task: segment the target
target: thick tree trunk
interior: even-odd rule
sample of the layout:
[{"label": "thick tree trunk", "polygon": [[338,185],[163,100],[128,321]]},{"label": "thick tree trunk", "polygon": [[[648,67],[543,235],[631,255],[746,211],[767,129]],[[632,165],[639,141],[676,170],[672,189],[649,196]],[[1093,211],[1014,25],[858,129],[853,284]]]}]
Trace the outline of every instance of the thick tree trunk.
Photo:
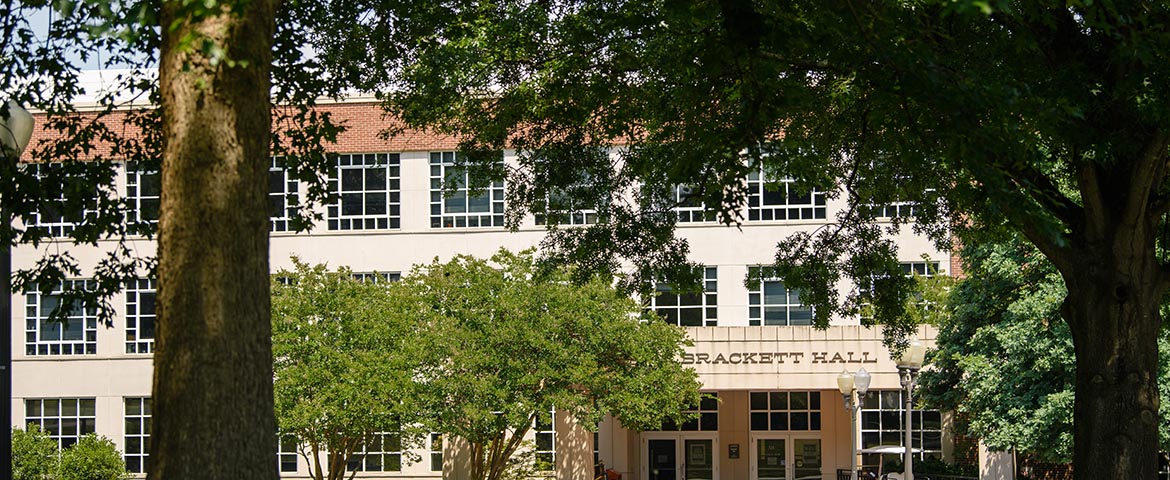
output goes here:
[{"label": "thick tree trunk", "polygon": [[1163,295],[1160,267],[1154,254],[1152,234],[1148,240],[1136,238],[1134,242],[1110,242],[1115,246],[1087,252],[1074,266],[1077,271],[1064,273],[1069,295],[1063,306],[1063,314],[1072,327],[1076,357],[1076,384],[1074,448],[1074,475],[1077,480],[1128,479],[1152,479],[1156,477],[1158,442],[1157,340],[1161,326],[1158,309]]},{"label": "thick tree trunk", "polygon": [[[203,3],[163,2],[161,19],[162,37],[160,76],[165,144],[162,166],[162,197],[159,237],[159,303],[153,383],[154,412],[148,478],[171,480],[194,479],[277,479],[275,420],[273,406],[268,250],[267,166],[269,153],[271,48],[275,29],[276,0],[253,0],[217,6],[205,11]],[[226,57],[213,62],[208,56],[207,42],[223,47]]]}]

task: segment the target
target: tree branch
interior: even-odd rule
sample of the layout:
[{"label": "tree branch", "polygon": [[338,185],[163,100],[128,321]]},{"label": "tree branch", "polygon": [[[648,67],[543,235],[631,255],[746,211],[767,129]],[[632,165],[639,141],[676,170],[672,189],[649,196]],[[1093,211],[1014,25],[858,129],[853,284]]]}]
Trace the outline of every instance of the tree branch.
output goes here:
[{"label": "tree branch", "polygon": [[1137,225],[1143,222],[1153,214],[1154,218],[1160,217],[1159,209],[1166,206],[1158,206],[1151,203],[1156,194],[1156,188],[1160,186],[1166,174],[1167,162],[1167,151],[1170,144],[1170,131],[1157,130],[1145,144],[1136,163],[1130,172],[1129,187],[1127,200],[1123,214],[1123,221],[1132,225]]}]

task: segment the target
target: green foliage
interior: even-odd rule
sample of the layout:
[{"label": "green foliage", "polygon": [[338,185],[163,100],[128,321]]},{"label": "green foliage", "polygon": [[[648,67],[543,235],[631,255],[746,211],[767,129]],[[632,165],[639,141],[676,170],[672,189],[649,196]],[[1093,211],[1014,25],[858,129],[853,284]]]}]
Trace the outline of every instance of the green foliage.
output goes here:
[{"label": "green foliage", "polygon": [[612,414],[628,427],[638,429],[657,427],[667,418],[682,420],[682,409],[699,403],[697,376],[677,363],[685,337],[682,330],[658,321],[639,321],[640,306],[600,279],[581,285],[571,284],[565,271],[538,270],[530,252],[517,254],[501,250],[490,262],[465,256],[417,267],[402,281],[412,289],[426,310],[424,335],[426,363],[419,376],[423,384],[423,409],[434,415],[426,421],[431,429],[467,440],[472,448],[474,478],[498,479],[506,473],[509,459],[541,413],[553,409],[572,416],[583,427],[593,429],[605,414]]},{"label": "green foliage", "polygon": [[317,478],[340,479],[346,475],[346,460],[377,432],[400,432],[408,446],[418,441],[421,433],[414,428],[419,410],[411,401],[419,395],[413,377],[420,352],[416,330],[421,313],[403,285],[386,282],[364,282],[354,279],[348,268],[331,271],[324,265],[310,266],[294,258],[294,271],[278,271],[273,280],[272,303],[275,409],[281,434],[295,436],[301,443],[301,450],[318,462],[317,455],[328,453],[326,467],[313,473]]},{"label": "green foliage", "polygon": [[13,447],[12,470],[14,480],[124,480],[130,478],[121,454],[116,448],[113,442],[107,438],[91,434],[85,435],[76,443],[62,451],[58,451],[58,443],[36,425],[30,424],[27,430],[12,429],[12,443]]},{"label": "green foliage", "polygon": [[13,480],[52,480],[58,461],[58,446],[56,441],[49,437],[48,433],[42,430],[36,424],[29,424],[26,431],[16,428],[11,429],[12,453],[11,461]]},{"label": "green foliage", "polygon": [[[1075,358],[1069,327],[1058,312],[1065,295],[1062,280],[1053,267],[1034,247],[1017,238],[1008,241],[965,246],[961,252],[967,277],[959,281],[941,307],[937,350],[931,353],[929,363],[935,367],[922,371],[920,391],[925,402],[937,408],[957,411],[968,432],[995,450],[1015,450],[1048,462],[1070,462],[1072,453]],[[1170,447],[1167,437],[1170,421],[1165,414],[1170,397],[1168,369],[1169,351],[1165,333],[1159,343],[1161,356],[1160,383],[1163,427],[1159,429],[1163,449]]]},{"label": "green foliage", "polygon": [[[397,19],[396,63],[353,55],[329,67],[340,76],[389,68],[399,76],[368,75],[360,87],[381,94],[388,108],[411,126],[454,135],[468,154],[515,149],[519,158],[508,170],[510,208],[543,214],[550,194],[566,193],[577,206],[597,208],[604,222],[582,228],[552,229],[541,248],[551,260],[576,266],[576,279],[633,265],[640,271],[624,284],[644,284],[687,260],[687,243],[676,239],[670,207],[686,202],[729,224],[751,217],[745,201],[758,195],[744,179],[757,171],[773,183],[790,178],[794,198],[818,188],[847,206],[821,227],[799,231],[778,242],[775,266],[787,287],[800,289],[819,326],[869,300],[889,346],[898,347],[916,326],[904,310],[911,282],[897,276],[895,232],[908,223],[946,250],[955,237],[969,244],[1019,231],[1053,263],[1069,287],[1068,318],[1084,358],[1121,358],[1118,362],[1093,361],[1105,378],[1123,379],[1132,367],[1141,381],[1082,393],[1080,431],[1094,445],[1121,437],[1114,451],[1079,447],[1078,478],[1152,475],[1155,425],[1141,409],[1108,410],[1113,395],[1147,406],[1154,383],[1156,317],[1149,315],[1170,287],[1162,278],[1167,262],[1156,255],[1159,225],[1170,206],[1167,160],[1170,133],[1170,5],[1165,2],[876,1],[872,2],[735,0],[676,2],[657,0],[503,0],[489,3],[459,0],[447,2],[371,2],[366,17],[345,18],[340,51],[359,52],[375,44],[369,32],[389,18]],[[874,205],[913,204],[914,215],[877,222]],[[872,300],[836,289],[845,280],[863,287],[876,283]],[[572,193],[582,178],[599,178],[598,192]],[[620,144],[614,158],[581,153]],[[1102,314],[1092,308],[1114,299],[1126,305]],[[1136,334],[1144,347],[1112,352]],[[694,193],[683,201],[674,194],[676,185],[691,186]],[[468,163],[485,165],[490,155],[468,155]]]},{"label": "green foliage", "polygon": [[[77,245],[93,245],[106,240],[107,251],[95,265],[87,265],[69,249],[48,249],[29,267],[13,271],[13,291],[35,288],[52,289],[68,279],[93,278],[89,289],[67,289],[54,316],[61,317],[80,303],[96,309],[99,318],[111,323],[114,312],[109,299],[129,280],[152,274],[158,259],[142,255],[128,243],[136,236],[154,237],[156,226],[148,222],[127,221],[128,203],[116,195],[116,165],[123,162],[137,163],[157,171],[164,142],[160,134],[161,108],[141,108],[145,104],[158,105],[156,62],[160,45],[158,5],[148,2],[22,0],[0,4],[0,90],[0,116],[6,115],[7,101],[12,98],[28,110],[44,113],[35,120],[47,135],[29,145],[24,159],[54,167],[37,169],[6,158],[0,164],[0,192],[9,215],[25,222],[22,228],[0,228],[0,241],[36,246],[52,240],[65,240]],[[328,196],[324,173],[329,165],[324,146],[343,130],[329,115],[312,110],[318,98],[339,96],[342,85],[321,75],[319,64],[302,50],[308,22],[300,21],[315,14],[316,2],[281,2],[272,72],[274,103],[281,105],[273,109],[272,154],[284,158],[293,176],[310,187],[294,208],[293,229],[305,230],[317,214],[313,209]],[[28,228],[38,212],[58,213],[78,226],[63,237],[43,228]],[[100,91],[82,84],[84,69],[117,69],[102,76],[108,87]],[[192,2],[185,7],[193,14],[206,15],[223,7],[217,2]],[[222,45],[199,44],[209,58],[231,63]],[[248,2],[225,2],[237,9]],[[47,18],[47,26],[32,21]]]},{"label": "green foliage", "polygon": [[1065,295],[1063,284],[1051,265],[1032,247],[1017,239],[1010,242],[968,245],[961,251],[967,276],[954,289],[949,302],[953,316],[939,325],[938,350],[932,354],[930,362],[937,368],[923,371],[922,391],[927,402],[940,408],[953,409],[966,418],[969,431],[995,450],[1017,450],[1045,461],[1068,462],[1072,452],[1072,407],[1075,366],[1071,337],[1066,323],[1060,318],[1058,309]]},{"label": "green foliage", "polygon": [[60,473],[57,477],[58,480],[121,480],[129,478],[124,461],[111,440],[104,437],[89,434],[82,437],[79,441],[62,452],[60,464]]}]

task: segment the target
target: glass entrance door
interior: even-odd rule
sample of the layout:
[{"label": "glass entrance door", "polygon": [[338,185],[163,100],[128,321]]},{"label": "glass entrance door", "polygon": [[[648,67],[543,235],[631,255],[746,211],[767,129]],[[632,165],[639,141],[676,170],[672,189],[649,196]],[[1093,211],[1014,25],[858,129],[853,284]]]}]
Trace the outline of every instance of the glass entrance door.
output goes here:
[{"label": "glass entrance door", "polygon": [[795,480],[818,480],[822,478],[822,457],[821,440],[818,438],[794,438],[792,441],[793,448],[792,452],[793,464],[793,468]]},{"label": "glass entrance door", "polygon": [[683,442],[685,457],[684,467],[685,471],[685,480],[714,480],[714,441],[711,439],[684,439]]},{"label": "glass entrance door", "polygon": [[757,467],[757,480],[788,480],[786,466],[787,468],[787,438],[768,438],[766,439],[758,439],[757,443],[755,459]]},{"label": "glass entrance door", "polygon": [[820,438],[788,434],[768,434],[753,437],[751,462],[752,480],[820,480],[822,476],[822,451]]},{"label": "glass entrance door", "polygon": [[649,480],[678,480],[676,475],[677,471],[677,448],[675,439],[649,439],[647,448],[649,464]]},{"label": "glass entrance door", "polygon": [[718,480],[717,437],[713,434],[655,432],[643,434],[643,451],[642,462],[644,475],[650,480]]}]

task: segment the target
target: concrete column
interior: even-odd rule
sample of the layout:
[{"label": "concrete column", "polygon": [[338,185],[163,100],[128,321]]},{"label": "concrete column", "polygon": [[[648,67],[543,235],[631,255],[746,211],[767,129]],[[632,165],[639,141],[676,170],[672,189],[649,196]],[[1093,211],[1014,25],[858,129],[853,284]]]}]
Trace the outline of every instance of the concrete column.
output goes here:
[{"label": "concrete column", "polygon": [[464,439],[453,436],[444,437],[443,468],[443,478],[446,480],[466,480],[470,479],[471,463],[470,444]]},{"label": "concrete column", "polygon": [[1014,459],[1011,452],[994,452],[990,450],[980,441],[978,448],[979,476],[980,480],[1015,480],[1014,469]]},{"label": "concrete column", "polygon": [[571,480],[591,480],[593,472],[593,433],[579,425],[569,413],[557,411],[554,428],[555,432],[554,442],[555,448],[555,468],[558,479]]}]

